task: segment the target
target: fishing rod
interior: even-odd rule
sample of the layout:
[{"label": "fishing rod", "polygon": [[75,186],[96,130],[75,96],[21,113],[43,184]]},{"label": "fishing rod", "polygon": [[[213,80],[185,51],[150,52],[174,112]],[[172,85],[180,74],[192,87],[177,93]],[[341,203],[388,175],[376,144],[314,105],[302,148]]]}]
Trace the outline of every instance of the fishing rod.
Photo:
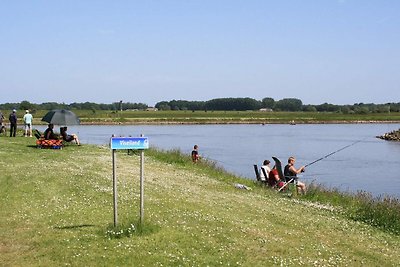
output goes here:
[{"label": "fishing rod", "polygon": [[357,141],[343,147],[320,158],[312,162],[307,164],[307,165],[304,166],[307,167],[326,158],[341,151],[358,143],[362,141],[363,141],[368,138],[367,136],[367,138],[360,140]]},{"label": "fishing rod", "polygon": [[206,157],[202,157],[205,158],[207,160],[208,160],[220,163],[225,164],[229,164],[223,161],[208,157],[209,156],[204,156]]}]

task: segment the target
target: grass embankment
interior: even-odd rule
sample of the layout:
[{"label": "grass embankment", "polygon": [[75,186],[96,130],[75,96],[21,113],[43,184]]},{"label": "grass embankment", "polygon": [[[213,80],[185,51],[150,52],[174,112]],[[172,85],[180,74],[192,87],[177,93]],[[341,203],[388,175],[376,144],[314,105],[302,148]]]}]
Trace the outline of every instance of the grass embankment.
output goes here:
[{"label": "grass embankment", "polygon": [[[256,185],[251,181],[241,179],[208,167],[204,164],[193,165],[188,158],[172,152],[162,153],[151,150],[145,152],[145,222],[142,230],[138,231],[139,207],[139,159],[137,155],[129,156],[120,150],[117,154],[119,188],[119,229],[113,229],[111,152],[109,148],[84,145],[79,147],[71,145],[61,150],[40,150],[33,147],[34,139],[21,137],[13,138],[0,137],[0,163],[2,167],[0,181],[1,209],[0,236],[0,266],[95,266],[269,266],[273,265],[334,266],[396,266],[400,255],[400,236],[349,218],[338,205],[317,204],[296,198],[290,198]],[[233,188],[236,181],[254,188],[250,191]]]},{"label": "grass embankment", "polygon": [[[124,124],[213,124],[248,123],[256,124],[288,123],[292,121],[296,123],[348,123],[371,122],[400,122],[400,112],[384,113],[354,114],[345,114],[329,112],[270,112],[248,111],[187,111],[109,111],[73,110],[80,118],[83,124],[115,124],[119,123]],[[34,125],[43,124],[40,120],[48,111],[42,110],[38,110],[33,114],[34,118]],[[17,114],[21,119],[23,114]]]}]

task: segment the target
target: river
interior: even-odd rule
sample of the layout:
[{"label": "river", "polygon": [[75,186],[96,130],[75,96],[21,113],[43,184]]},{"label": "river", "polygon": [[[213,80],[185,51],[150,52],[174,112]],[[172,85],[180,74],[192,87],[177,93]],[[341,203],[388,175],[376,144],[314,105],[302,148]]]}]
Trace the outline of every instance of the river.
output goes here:
[{"label": "river", "polygon": [[[255,179],[253,164],[260,165],[265,158],[272,161],[271,156],[276,156],[285,164],[289,156],[296,156],[296,167],[310,163],[342,148],[344,149],[309,166],[299,179],[309,183],[313,182],[351,192],[364,191],[371,192],[374,196],[389,195],[400,199],[400,142],[391,142],[378,139],[374,137],[400,128],[400,124],[306,124],[292,125],[276,124],[258,125],[233,125],[120,125],[92,126],[82,125],[69,127],[69,133],[78,133],[82,144],[108,144],[110,136],[114,134],[118,136],[138,136],[142,134],[148,137],[150,146],[165,149],[179,148],[182,152],[189,154],[195,144],[199,145],[200,155],[215,161],[228,171],[250,179]],[[45,126],[39,126],[38,130],[44,130]]]}]

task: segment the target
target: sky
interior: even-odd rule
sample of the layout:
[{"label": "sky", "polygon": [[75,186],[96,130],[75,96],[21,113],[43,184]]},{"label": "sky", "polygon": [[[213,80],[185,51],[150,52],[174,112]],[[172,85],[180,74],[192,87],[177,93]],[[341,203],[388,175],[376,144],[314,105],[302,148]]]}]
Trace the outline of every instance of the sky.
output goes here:
[{"label": "sky", "polygon": [[55,102],[64,103],[83,102],[110,103],[120,101],[145,104],[152,106],[161,101],[179,100],[200,101],[226,97],[248,97],[260,100],[267,96],[277,100],[285,98],[298,98],[305,104],[339,104],[400,102],[400,1],[394,0],[219,0],[149,0],[143,1],[59,0],[0,1],[0,103],[27,101],[32,103]]}]

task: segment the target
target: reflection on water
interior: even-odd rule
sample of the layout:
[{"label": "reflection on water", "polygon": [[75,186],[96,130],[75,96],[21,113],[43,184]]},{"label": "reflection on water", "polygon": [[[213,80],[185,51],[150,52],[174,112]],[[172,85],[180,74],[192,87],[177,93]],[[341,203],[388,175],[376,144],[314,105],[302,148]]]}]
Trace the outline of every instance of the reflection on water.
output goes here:
[{"label": "reflection on water", "polygon": [[356,143],[308,167],[301,178],[308,183],[313,181],[331,187],[337,187],[343,190],[355,191],[362,190],[371,192],[375,195],[388,194],[393,196],[400,197],[400,143],[384,141],[374,137],[399,128],[400,124],[334,124],[321,125],[186,125],[170,126],[156,125],[114,126],[70,126],[69,131],[78,133],[82,143],[95,144],[107,144],[111,135],[124,136],[138,136],[142,133],[149,138],[150,145],[164,149],[178,148],[183,152],[189,154],[194,144],[199,145],[201,155],[215,161],[231,172],[254,180],[253,164],[260,164],[265,159],[271,159],[272,155],[281,159],[282,163],[286,163],[287,158],[292,155],[297,158],[296,165],[305,165],[351,144]]}]

